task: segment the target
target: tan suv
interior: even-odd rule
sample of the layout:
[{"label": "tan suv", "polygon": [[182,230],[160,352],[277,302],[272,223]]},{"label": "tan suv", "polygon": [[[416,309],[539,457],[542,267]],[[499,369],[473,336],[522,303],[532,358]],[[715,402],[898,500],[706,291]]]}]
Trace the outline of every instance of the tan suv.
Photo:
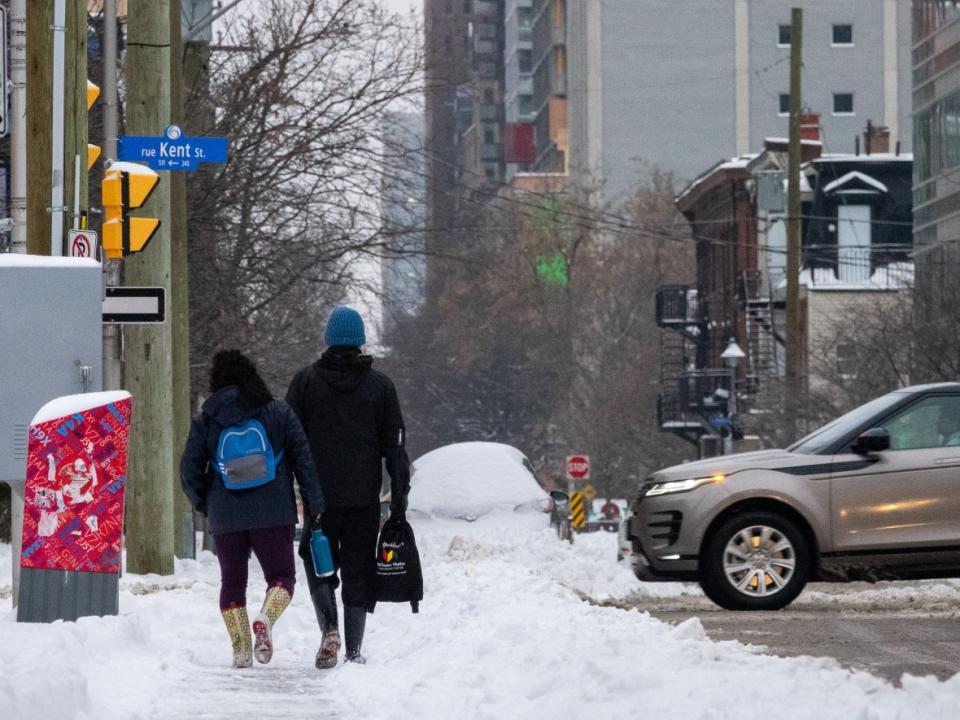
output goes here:
[{"label": "tan suv", "polygon": [[909,387],[877,398],[838,418],[784,450],[767,450],[713,458],[666,468],[648,478],[633,505],[629,529],[634,572],[642,581],[697,580],[711,600],[730,610],[773,610],[789,605],[809,580],[832,581],[904,579],[960,576],[960,382]]}]

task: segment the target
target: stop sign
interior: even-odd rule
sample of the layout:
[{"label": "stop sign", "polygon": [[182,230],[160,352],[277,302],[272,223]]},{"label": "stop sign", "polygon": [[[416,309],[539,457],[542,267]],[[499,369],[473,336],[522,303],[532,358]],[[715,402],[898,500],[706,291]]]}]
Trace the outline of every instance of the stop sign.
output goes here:
[{"label": "stop sign", "polygon": [[572,455],[567,457],[566,462],[566,475],[568,479],[579,481],[589,479],[590,475],[590,460],[589,456],[583,455]]}]

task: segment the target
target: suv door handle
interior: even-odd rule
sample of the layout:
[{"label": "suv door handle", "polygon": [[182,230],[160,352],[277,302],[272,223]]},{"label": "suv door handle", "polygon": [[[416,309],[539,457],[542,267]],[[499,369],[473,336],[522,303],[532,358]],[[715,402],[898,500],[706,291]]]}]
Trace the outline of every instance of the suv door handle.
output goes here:
[{"label": "suv door handle", "polygon": [[953,457],[949,458],[942,458],[935,461],[935,464],[940,465],[945,465],[960,464],[960,457]]}]

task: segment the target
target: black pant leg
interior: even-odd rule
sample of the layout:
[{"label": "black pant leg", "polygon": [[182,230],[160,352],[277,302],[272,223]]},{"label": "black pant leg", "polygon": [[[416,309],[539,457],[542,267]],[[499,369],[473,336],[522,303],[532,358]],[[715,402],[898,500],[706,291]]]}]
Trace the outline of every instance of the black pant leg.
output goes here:
[{"label": "black pant leg", "polygon": [[[326,632],[328,628],[338,628],[338,617],[334,590],[339,586],[338,571],[331,576],[320,578],[315,575],[309,542],[313,528],[308,520],[304,526],[300,552],[311,598],[321,632]],[[344,512],[344,508],[328,508],[322,517],[321,529],[328,539],[335,568],[339,568],[340,548],[340,533]]]},{"label": "black pant leg", "polygon": [[343,519],[340,538],[340,550],[341,570],[343,583],[342,598],[344,606],[363,607],[372,610],[376,601],[375,587],[376,579],[376,548],[379,530],[380,508],[378,504],[349,508]]}]

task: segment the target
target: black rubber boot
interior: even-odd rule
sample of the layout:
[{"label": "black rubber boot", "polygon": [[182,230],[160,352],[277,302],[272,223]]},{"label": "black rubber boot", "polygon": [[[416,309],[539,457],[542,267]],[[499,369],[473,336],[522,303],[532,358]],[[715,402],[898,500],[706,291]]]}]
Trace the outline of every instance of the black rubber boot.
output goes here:
[{"label": "black rubber boot", "polygon": [[339,629],[337,605],[333,586],[327,583],[320,583],[311,589],[311,597],[320,629],[324,633],[328,632],[330,629],[337,630]]},{"label": "black rubber boot", "polygon": [[367,609],[363,607],[349,606],[344,606],[344,631],[346,647],[346,661],[365,665],[365,659],[361,653],[361,649],[365,627]]},{"label": "black rubber boot", "polygon": [[315,668],[322,670],[336,667],[337,655],[341,645],[339,632],[336,601],[333,587],[325,582],[312,588],[311,596],[322,635],[321,645],[315,657]]}]

